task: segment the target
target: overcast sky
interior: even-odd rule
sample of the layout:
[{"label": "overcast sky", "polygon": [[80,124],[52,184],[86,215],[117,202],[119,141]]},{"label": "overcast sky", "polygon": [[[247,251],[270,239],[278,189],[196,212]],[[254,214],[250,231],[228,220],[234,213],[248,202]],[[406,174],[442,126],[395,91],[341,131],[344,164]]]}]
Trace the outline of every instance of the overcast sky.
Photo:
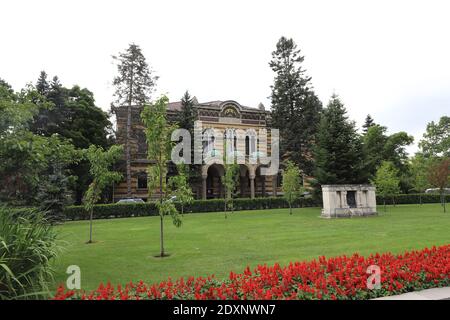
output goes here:
[{"label": "overcast sky", "polygon": [[45,70],[50,76],[57,75],[65,86],[77,84],[94,92],[98,106],[108,111],[113,91],[111,83],[116,71],[111,55],[121,52],[132,42],[141,46],[149,63],[159,77],[157,94],[167,93],[171,101],[179,100],[186,88],[201,101],[231,99],[255,108],[260,101],[268,108],[273,74],[268,65],[277,40],[283,35],[294,39],[305,57],[304,65],[321,100],[325,105],[333,91],[340,95],[349,112],[349,116],[360,125],[368,113],[392,132],[404,130],[420,139],[427,123],[450,113],[450,5],[443,1],[265,1],[185,1],[96,1],[92,0],[60,1],[34,1],[8,0],[1,3],[0,28],[2,35],[0,55],[0,75],[18,90],[29,82],[35,82],[41,70]]}]

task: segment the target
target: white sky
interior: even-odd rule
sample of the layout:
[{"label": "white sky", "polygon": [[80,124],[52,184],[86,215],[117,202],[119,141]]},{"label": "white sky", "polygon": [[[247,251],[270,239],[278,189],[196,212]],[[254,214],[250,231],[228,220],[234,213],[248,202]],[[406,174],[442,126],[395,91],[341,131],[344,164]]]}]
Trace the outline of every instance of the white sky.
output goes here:
[{"label": "white sky", "polygon": [[392,132],[404,130],[420,139],[427,122],[449,114],[450,98],[450,3],[443,1],[246,1],[169,1],[92,1],[37,1],[7,0],[0,3],[0,29],[2,33],[0,52],[0,77],[10,82],[17,91],[28,82],[35,82],[41,70],[45,70],[51,77],[56,74],[65,86],[77,84],[94,92],[97,104],[105,110],[109,109],[113,90],[111,83],[116,70],[110,56],[124,50],[132,41],[140,45],[150,64],[159,76],[158,93],[167,93],[171,101],[179,100],[186,88],[201,101],[233,99],[242,104],[255,107],[262,101],[268,109],[273,74],[268,65],[277,41],[281,35],[294,38],[305,57],[305,67],[320,98],[325,105],[333,91],[340,95],[349,112],[350,118],[361,124],[368,113]]}]

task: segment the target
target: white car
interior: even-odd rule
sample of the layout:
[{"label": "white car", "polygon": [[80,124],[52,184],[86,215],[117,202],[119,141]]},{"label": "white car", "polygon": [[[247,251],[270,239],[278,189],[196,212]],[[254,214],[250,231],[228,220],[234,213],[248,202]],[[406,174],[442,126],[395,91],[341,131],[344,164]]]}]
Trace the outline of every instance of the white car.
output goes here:
[{"label": "white car", "polygon": [[117,202],[117,203],[121,204],[126,203],[146,203],[140,198],[124,198],[126,199],[122,199]]}]

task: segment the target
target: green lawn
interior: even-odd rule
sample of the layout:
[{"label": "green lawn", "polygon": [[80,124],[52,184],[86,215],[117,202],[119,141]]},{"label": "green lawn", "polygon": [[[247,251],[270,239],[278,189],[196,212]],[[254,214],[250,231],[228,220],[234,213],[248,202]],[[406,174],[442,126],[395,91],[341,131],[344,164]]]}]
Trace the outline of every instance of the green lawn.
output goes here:
[{"label": "green lawn", "polygon": [[237,212],[225,219],[223,213],[186,214],[183,218],[183,226],[176,229],[171,223],[170,218],[165,219],[165,236],[166,251],[172,255],[163,259],[152,257],[159,253],[159,217],[143,217],[94,221],[94,244],[84,244],[88,238],[89,226],[88,221],[72,222],[56,227],[61,239],[65,241],[65,249],[55,264],[56,272],[56,283],[66,282],[66,267],[73,264],[81,267],[81,284],[83,289],[95,289],[100,282],[110,281],[114,284],[140,280],[151,282],[159,281],[169,277],[176,278],[189,275],[202,276],[214,274],[218,277],[227,277],[230,271],[241,272],[248,264],[252,267],[258,264],[288,263],[292,261],[313,259],[321,255],[332,256],[357,252],[366,255],[370,253],[391,251],[397,253],[407,250],[450,243],[450,213],[444,213],[438,204],[430,205],[406,205],[389,208],[385,214],[380,206],[380,215],[376,217],[329,220],[319,218],[320,208],[295,209],[291,217],[286,209]]}]

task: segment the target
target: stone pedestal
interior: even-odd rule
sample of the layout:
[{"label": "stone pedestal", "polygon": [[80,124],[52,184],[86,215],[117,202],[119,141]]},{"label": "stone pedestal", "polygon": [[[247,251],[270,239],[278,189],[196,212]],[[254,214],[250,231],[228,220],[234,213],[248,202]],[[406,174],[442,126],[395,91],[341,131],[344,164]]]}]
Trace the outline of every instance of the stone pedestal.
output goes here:
[{"label": "stone pedestal", "polygon": [[321,216],[326,218],[350,217],[355,216],[368,216],[377,214],[376,207],[375,187],[370,185],[322,185],[323,207]]}]

